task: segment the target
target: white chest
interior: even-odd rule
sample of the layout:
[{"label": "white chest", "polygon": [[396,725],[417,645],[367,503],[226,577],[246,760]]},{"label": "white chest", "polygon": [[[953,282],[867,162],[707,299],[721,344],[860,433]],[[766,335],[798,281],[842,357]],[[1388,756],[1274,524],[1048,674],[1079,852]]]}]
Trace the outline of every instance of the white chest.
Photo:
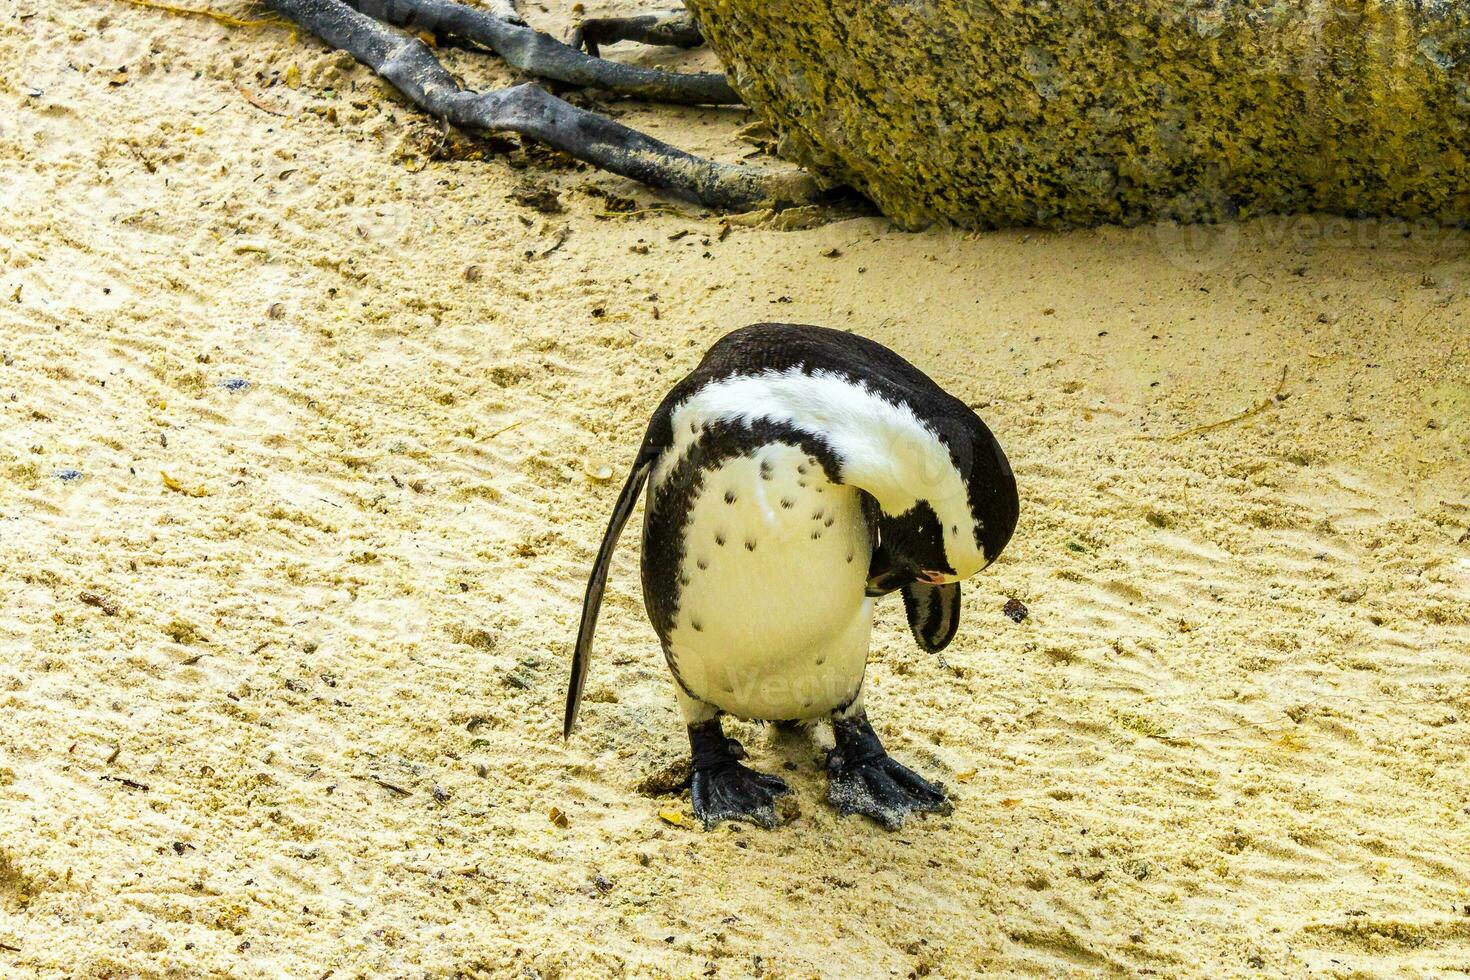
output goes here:
[{"label": "white chest", "polygon": [[829,482],[819,464],[795,447],[774,443],[749,456],[733,459],[707,474],[701,493],[693,500],[686,530],[677,615],[667,638],[670,658],[684,688],[697,698],[739,717],[778,719],[816,718],[850,701],[862,680],[872,622],[872,603],[863,595],[872,550],[858,490]]}]

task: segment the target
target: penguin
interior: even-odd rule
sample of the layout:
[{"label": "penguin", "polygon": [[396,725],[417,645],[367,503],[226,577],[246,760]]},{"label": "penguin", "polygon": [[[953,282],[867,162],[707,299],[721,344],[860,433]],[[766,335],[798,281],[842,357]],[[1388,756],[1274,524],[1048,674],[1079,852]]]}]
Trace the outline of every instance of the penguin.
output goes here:
[{"label": "penguin", "polygon": [[745,767],[743,748],[724,734],[721,717],[804,725],[830,718],[835,745],[828,755],[829,801],[841,815],[863,814],[893,831],[912,814],[949,811],[947,791],[888,756],[864,709],[864,678],[876,599],[900,591],[912,634],[922,650],[942,651],[959,629],[961,581],[993,563],[1012,536],[1020,512],[1017,486],[1009,461],[992,432],[974,412],[894,351],[856,334],[810,325],[760,323],[722,337],[657,407],[613,510],[586,587],[564,716],[564,738],[575,728],[611,556],[646,484],[641,569],[645,606],[672,675],[691,746],[691,807],[707,829],[726,819],[775,826],[777,798],[791,791],[783,779]]}]

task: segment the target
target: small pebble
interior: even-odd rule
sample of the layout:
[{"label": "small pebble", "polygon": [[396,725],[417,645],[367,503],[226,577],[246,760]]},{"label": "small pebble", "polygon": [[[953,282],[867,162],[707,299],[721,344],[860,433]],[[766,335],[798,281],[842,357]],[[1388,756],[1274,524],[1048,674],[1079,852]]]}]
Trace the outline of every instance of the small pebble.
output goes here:
[{"label": "small pebble", "polygon": [[449,802],[450,797],[450,793],[442,786],[437,784],[433,786],[432,793],[435,800],[441,804]]},{"label": "small pebble", "polygon": [[1019,623],[1025,620],[1029,616],[1029,611],[1026,605],[1017,599],[1011,598],[1005,604],[1003,608],[1003,613],[1013,621]]},{"label": "small pebble", "polygon": [[63,482],[71,482],[80,479],[83,475],[81,471],[69,468],[57,471],[53,476]]},{"label": "small pebble", "polygon": [[116,605],[106,597],[93,592],[84,591],[79,594],[80,601],[87,605],[101,609],[106,615],[111,616],[116,614],[118,610]]},{"label": "small pebble", "polygon": [[232,392],[238,392],[243,391],[249,388],[251,384],[248,380],[241,378],[228,378],[220,382],[220,387]]}]

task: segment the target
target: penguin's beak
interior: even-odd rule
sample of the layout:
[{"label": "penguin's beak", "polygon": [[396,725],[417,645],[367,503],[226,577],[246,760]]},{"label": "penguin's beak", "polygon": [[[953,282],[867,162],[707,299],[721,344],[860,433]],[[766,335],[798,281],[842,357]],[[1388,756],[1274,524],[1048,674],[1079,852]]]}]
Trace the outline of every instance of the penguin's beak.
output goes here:
[{"label": "penguin's beak", "polygon": [[886,569],[870,576],[866,589],[866,596],[872,598],[881,597],[899,589],[913,580],[913,576],[901,570],[895,569]]},{"label": "penguin's beak", "polygon": [[899,569],[887,569],[870,576],[866,590],[867,597],[874,598],[883,596],[911,584],[916,583],[939,586],[959,581],[959,577],[939,572],[927,571],[917,572]]},{"label": "penguin's beak", "polygon": [[895,563],[885,547],[879,545],[872,555],[865,595],[870,598],[881,597],[899,589],[914,580],[915,575],[912,570]]}]

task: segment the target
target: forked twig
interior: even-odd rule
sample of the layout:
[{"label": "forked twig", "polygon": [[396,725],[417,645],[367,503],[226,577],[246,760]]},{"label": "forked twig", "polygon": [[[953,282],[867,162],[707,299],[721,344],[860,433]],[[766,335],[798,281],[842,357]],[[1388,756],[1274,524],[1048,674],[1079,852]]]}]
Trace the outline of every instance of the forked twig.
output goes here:
[{"label": "forked twig", "polygon": [[1262,400],[1239,414],[1226,419],[1197,426],[1162,438],[1173,441],[1200,434],[1237,423],[1257,415],[1278,401],[1284,389],[1289,366],[1283,366],[1278,384],[1272,395]]}]

